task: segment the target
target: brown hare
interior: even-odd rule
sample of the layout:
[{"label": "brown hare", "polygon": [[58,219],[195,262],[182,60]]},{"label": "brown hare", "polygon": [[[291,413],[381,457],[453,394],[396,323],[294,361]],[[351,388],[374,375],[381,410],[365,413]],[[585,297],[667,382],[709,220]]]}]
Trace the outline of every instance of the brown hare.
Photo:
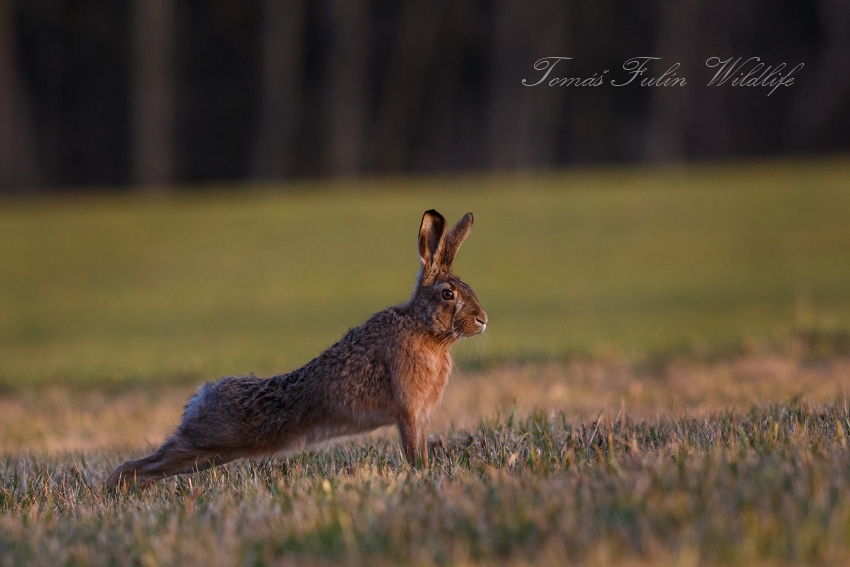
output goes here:
[{"label": "brown hare", "polygon": [[461,338],[478,334],[486,329],[487,317],[471,288],[449,271],[459,248],[472,229],[473,217],[469,212],[447,233],[444,217],[432,209],[424,213],[419,230],[418,251],[422,266],[410,301],[378,312],[361,325],[348,331],[340,340],[304,366],[291,372],[265,379],[254,377],[229,377],[203,385],[189,401],[177,431],[150,456],[122,463],[104,481],[107,488],[131,485],[141,486],[170,475],[196,472],[243,457],[260,456],[295,449],[340,436],[367,432],[385,425],[397,424],[405,457],[411,465],[427,464],[427,428],[431,413],[440,400],[452,368],[450,347]]}]

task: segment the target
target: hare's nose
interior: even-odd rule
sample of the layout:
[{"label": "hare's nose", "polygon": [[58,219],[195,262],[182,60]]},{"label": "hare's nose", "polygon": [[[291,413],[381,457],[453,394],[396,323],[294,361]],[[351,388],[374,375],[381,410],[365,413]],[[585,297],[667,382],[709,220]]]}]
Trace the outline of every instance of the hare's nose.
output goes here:
[{"label": "hare's nose", "polygon": [[486,325],[488,321],[488,317],[486,313],[482,310],[483,311],[480,311],[476,317],[476,321],[482,325]]}]

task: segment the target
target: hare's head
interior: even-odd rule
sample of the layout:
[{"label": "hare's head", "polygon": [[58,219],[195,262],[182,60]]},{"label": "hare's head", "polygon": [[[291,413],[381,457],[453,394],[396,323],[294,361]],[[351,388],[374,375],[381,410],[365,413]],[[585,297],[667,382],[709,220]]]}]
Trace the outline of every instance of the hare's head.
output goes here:
[{"label": "hare's head", "polygon": [[419,231],[418,250],[421,262],[421,268],[410,305],[422,321],[426,323],[432,332],[443,340],[454,340],[483,332],[487,323],[487,315],[480,305],[476,296],[470,287],[451,273],[451,267],[458,249],[471,230],[474,215],[468,213],[447,233],[445,219],[435,210],[425,211]]}]

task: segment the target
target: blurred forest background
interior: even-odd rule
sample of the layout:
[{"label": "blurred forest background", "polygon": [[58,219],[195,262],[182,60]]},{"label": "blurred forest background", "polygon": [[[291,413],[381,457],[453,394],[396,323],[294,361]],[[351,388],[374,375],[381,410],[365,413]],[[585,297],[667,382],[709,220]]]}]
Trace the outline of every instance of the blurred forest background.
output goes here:
[{"label": "blurred forest background", "polygon": [[[281,180],[290,178],[550,167],[601,162],[658,162],[847,151],[850,140],[850,1],[742,0],[555,1],[339,0],[209,0],[202,2],[167,0],[3,0],[0,4],[0,193],[10,194],[240,180]],[[612,77],[631,56],[662,56],[654,71],[657,75],[677,61],[689,85],[680,88],[524,87],[520,81],[539,77],[532,64],[543,56],[573,56],[560,75],[586,77],[610,68]],[[769,65],[805,63],[792,85],[767,96],[767,88],[706,87],[713,73],[704,63],[710,57],[755,57]]]}]

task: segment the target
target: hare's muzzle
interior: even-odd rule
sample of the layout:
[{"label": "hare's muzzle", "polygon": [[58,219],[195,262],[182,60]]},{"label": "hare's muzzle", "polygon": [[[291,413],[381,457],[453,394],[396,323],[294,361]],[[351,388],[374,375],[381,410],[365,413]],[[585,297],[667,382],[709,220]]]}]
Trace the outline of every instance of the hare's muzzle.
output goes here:
[{"label": "hare's muzzle", "polygon": [[487,314],[483,310],[476,316],[475,320],[479,327],[478,333],[484,332],[487,326],[488,318]]}]

